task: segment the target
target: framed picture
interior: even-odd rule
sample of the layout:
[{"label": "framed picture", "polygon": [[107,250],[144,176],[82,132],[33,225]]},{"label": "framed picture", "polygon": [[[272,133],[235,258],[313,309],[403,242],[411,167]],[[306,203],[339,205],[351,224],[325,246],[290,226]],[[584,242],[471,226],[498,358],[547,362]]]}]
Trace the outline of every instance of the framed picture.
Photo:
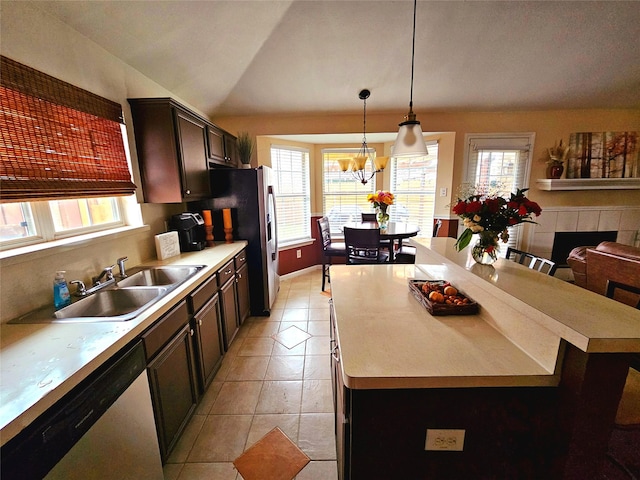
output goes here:
[{"label": "framed picture", "polygon": [[640,176],[638,164],[638,132],[587,132],[585,133],[574,133],[570,135],[569,145],[570,151],[567,168],[566,178],[631,178]]}]

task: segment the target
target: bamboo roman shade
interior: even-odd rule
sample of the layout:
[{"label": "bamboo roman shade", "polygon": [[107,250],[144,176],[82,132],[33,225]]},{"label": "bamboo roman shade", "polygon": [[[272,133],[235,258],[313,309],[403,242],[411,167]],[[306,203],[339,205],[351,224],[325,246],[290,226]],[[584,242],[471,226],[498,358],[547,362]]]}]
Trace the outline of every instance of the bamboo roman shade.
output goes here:
[{"label": "bamboo roman shade", "polygon": [[121,132],[122,110],[120,105],[2,56],[0,82],[0,201],[15,202],[67,198],[126,195],[134,193],[136,186],[132,183]]}]

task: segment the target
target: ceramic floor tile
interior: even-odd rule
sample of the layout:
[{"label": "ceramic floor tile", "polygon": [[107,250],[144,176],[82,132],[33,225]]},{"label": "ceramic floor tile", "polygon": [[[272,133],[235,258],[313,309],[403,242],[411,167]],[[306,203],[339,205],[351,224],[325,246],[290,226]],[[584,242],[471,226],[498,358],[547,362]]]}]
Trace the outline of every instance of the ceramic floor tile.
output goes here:
[{"label": "ceramic floor tile", "polygon": [[235,480],[238,478],[236,469],[232,462],[218,462],[216,463],[189,463],[184,465],[184,467],[177,480]]},{"label": "ceramic floor tile", "polygon": [[179,474],[183,467],[183,464],[170,464],[168,463],[163,466],[163,480],[178,480]]},{"label": "ceramic floor tile", "polygon": [[226,378],[226,381],[239,381],[260,380],[264,379],[265,374],[269,360],[269,356],[239,356],[234,359]]},{"label": "ceramic floor tile", "polygon": [[276,322],[281,321],[284,310],[283,308],[272,308],[269,317],[268,317],[270,322],[271,321]]},{"label": "ceramic floor tile", "polygon": [[313,461],[313,460],[305,466],[296,477],[296,480],[338,480],[337,469],[337,461]]},{"label": "ceramic floor tile", "polygon": [[258,441],[234,461],[234,465],[245,480],[292,480],[295,476],[310,460],[277,426]]},{"label": "ceramic floor tile", "polygon": [[250,427],[252,419],[252,415],[209,415],[206,419],[193,447],[188,458],[188,462],[192,463],[197,462],[231,462],[243,452]]},{"label": "ceramic floor tile", "polygon": [[307,343],[306,355],[315,355],[330,354],[330,336],[313,336],[307,340],[306,345]]},{"label": "ceramic floor tile", "polygon": [[220,391],[217,398],[210,411],[210,415],[219,414],[233,415],[244,414],[253,414],[255,410],[260,394],[262,387],[262,382],[256,381],[243,381],[241,382],[225,382]]},{"label": "ceramic floor tile", "polygon": [[294,347],[290,349],[278,342],[275,342],[272,353],[272,356],[304,356],[306,351],[306,342],[301,343]]},{"label": "ceramic floor tile", "polygon": [[327,308],[309,308],[309,312],[308,315],[309,321],[320,321],[329,322],[329,309],[327,305]]},{"label": "ceramic floor tile", "polygon": [[175,447],[167,460],[167,463],[184,463],[186,460],[199,434],[206,419],[206,415],[194,415],[186,427],[179,439]]},{"label": "ceramic floor tile", "polygon": [[312,295],[309,299],[309,308],[320,309],[324,310],[326,314],[328,314],[329,308],[329,297],[322,295]]},{"label": "ceramic floor tile", "polygon": [[333,404],[333,400],[331,380],[305,380],[303,383],[303,387],[301,411],[303,413],[331,413],[334,411]]},{"label": "ceramic floor tile", "polygon": [[275,342],[273,339],[265,337],[249,337],[244,340],[237,356],[270,356]]},{"label": "ceramic floor tile", "polygon": [[301,404],[302,386],[302,381],[264,381],[263,385],[255,412],[256,414],[279,413],[299,413]]},{"label": "ceramic floor tile", "polygon": [[312,336],[308,333],[295,326],[291,326],[285,330],[278,333],[272,336],[272,338],[286,347],[290,349],[310,338]]},{"label": "ceramic floor tile", "polygon": [[222,388],[223,382],[219,382],[214,380],[210,384],[204,394],[201,398],[199,403],[196,409],[196,414],[205,415],[209,413],[214,403],[221,388]]},{"label": "ceramic floor tile", "polygon": [[307,325],[307,332],[314,336],[330,336],[330,326],[329,322],[317,321],[309,321]]},{"label": "ceramic floor tile", "polygon": [[306,355],[305,359],[303,379],[330,380],[331,378],[331,364],[329,358],[325,355]]},{"label": "ceramic floor tile", "polygon": [[275,427],[280,428],[293,442],[297,442],[299,425],[299,414],[261,414],[259,415],[254,415],[250,430],[248,436],[245,449],[250,447]]},{"label": "ceramic floor tile", "polygon": [[282,321],[281,323],[280,321],[280,326],[279,331],[283,331],[291,327],[291,326],[295,326],[306,332],[307,330],[308,322],[306,321]]},{"label": "ceramic floor tile", "polygon": [[268,337],[275,333],[279,331],[280,321],[262,321],[264,322],[255,323],[251,324],[247,334],[248,337]]},{"label": "ceramic floor tile", "polygon": [[302,380],[305,363],[305,356],[285,356],[279,355],[277,356],[271,356],[264,379],[267,380]]},{"label": "ceramic floor tile", "polygon": [[304,322],[308,321],[308,308],[288,308],[283,312],[282,319],[283,322],[293,322],[304,321]]},{"label": "ceramic floor tile", "polygon": [[336,452],[334,430],[334,415],[331,413],[312,413],[310,414],[301,414],[298,443],[299,447],[313,460],[336,460]]},{"label": "ceramic floor tile", "polygon": [[297,296],[293,298],[289,297],[285,305],[285,310],[292,309],[305,309],[309,308],[310,299],[308,295],[304,296]]}]

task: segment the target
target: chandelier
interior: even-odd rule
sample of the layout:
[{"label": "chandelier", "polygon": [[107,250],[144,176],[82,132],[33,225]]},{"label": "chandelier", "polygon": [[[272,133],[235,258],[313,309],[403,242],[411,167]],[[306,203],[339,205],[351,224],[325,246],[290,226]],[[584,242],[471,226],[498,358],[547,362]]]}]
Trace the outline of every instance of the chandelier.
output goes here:
[{"label": "chandelier", "polygon": [[[364,89],[359,92],[359,98],[364,102],[363,121],[363,139],[362,144],[355,157],[338,159],[339,166],[342,172],[350,171],[353,177],[358,181],[364,185],[377,173],[382,172],[387,165],[389,157],[380,156],[376,156],[373,150],[368,147],[366,140],[366,101],[370,94],[370,90]],[[366,172],[365,168],[368,161],[374,166],[370,174]]]},{"label": "chandelier", "polygon": [[413,23],[412,51],[411,70],[411,89],[409,107],[409,112],[405,117],[405,121],[399,124],[399,132],[394,146],[393,153],[393,157],[409,157],[426,156],[428,153],[421,129],[420,122],[416,120],[416,116],[412,109],[413,103],[414,64],[415,58],[416,14],[417,4],[417,0],[414,0]]}]

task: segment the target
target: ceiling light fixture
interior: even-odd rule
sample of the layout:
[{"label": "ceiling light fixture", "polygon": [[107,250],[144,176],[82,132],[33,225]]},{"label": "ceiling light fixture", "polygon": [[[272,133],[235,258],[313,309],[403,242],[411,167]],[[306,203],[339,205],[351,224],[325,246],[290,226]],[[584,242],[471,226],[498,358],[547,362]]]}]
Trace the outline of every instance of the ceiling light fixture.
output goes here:
[{"label": "ceiling light fixture", "polygon": [[[342,172],[350,171],[354,178],[364,185],[377,173],[382,172],[386,166],[388,161],[388,157],[381,156],[379,157],[375,155],[375,151],[369,148],[366,141],[366,101],[370,94],[370,90],[364,89],[359,92],[359,98],[364,101],[363,118],[363,139],[362,144],[357,154],[352,158],[343,158],[337,160],[340,166]],[[365,169],[367,161],[371,161],[373,168],[371,173],[367,174]]]},{"label": "ceiling light fixture", "polygon": [[397,157],[405,157],[426,156],[428,153],[421,129],[420,122],[416,120],[416,116],[412,110],[413,104],[414,63],[415,59],[416,16],[417,0],[414,0],[413,25],[412,50],[411,71],[411,92],[408,115],[405,116],[406,120],[399,124],[399,131],[395,142],[392,156]]}]

